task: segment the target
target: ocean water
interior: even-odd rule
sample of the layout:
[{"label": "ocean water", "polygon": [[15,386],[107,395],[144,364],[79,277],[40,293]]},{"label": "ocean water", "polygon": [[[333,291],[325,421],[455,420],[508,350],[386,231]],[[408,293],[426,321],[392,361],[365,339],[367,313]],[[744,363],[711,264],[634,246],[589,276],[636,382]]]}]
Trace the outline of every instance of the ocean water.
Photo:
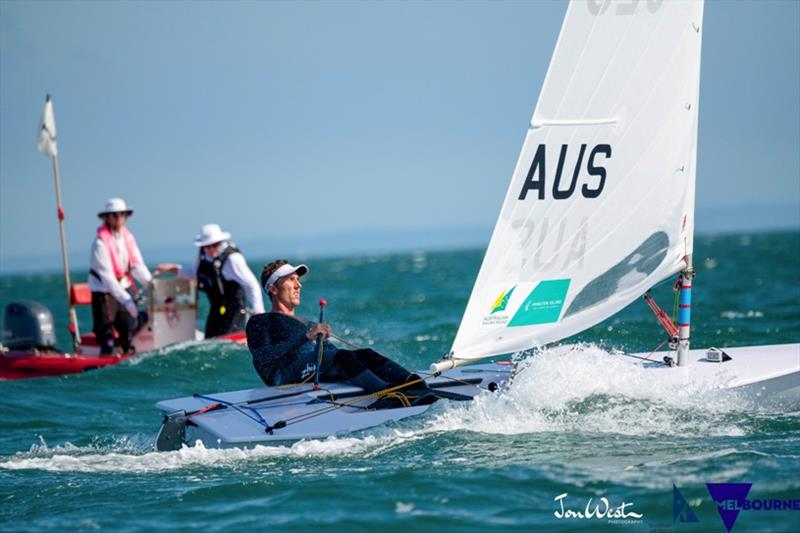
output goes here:
[{"label": "ocean water", "polygon": [[[246,348],[214,343],[188,343],[142,355],[116,366],[79,375],[0,383],[0,531],[55,529],[142,531],[199,528],[207,531],[240,530],[395,531],[418,530],[537,530],[726,531],[705,483],[752,483],[748,499],[800,500],[800,412],[753,411],[734,402],[712,402],[677,391],[653,389],[637,369],[608,354],[613,350],[650,351],[664,338],[646,305],[638,301],[620,314],[566,342],[580,344],[565,357],[546,351],[524,361],[525,369],[507,392],[482,397],[468,404],[438,404],[422,416],[348,436],[242,450],[215,450],[196,447],[168,453],[151,450],[161,420],[153,403],[166,398],[259,386]],[[372,347],[410,367],[424,368],[449,349],[483,254],[479,250],[311,260],[301,313],[314,317],[319,297],[328,299],[327,317],[336,333],[359,345]],[[694,283],[693,342],[700,347],[800,342],[800,232],[698,237],[695,258],[698,275]],[[64,350],[68,347],[61,275],[0,276],[0,305],[16,299],[34,299],[52,308]],[[742,510],[733,527],[735,531],[800,531],[800,511]],[[625,519],[556,517],[560,501],[575,512],[603,502],[643,516]],[[692,507],[698,522],[673,521],[673,485]],[[671,310],[672,292],[668,282],[653,292],[663,308]],[[82,313],[84,328],[90,328],[89,315]]]}]

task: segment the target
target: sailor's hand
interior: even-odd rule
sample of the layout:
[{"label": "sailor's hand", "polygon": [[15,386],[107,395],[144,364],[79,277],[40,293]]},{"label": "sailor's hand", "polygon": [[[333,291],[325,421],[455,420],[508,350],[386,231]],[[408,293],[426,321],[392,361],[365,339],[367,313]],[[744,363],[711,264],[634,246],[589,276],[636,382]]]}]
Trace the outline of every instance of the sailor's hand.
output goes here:
[{"label": "sailor's hand", "polygon": [[178,272],[181,267],[179,264],[171,263],[161,263],[156,266],[154,273],[156,275],[163,273],[174,272]]},{"label": "sailor's hand", "polygon": [[310,340],[315,340],[318,335],[322,335],[324,339],[330,338],[331,332],[331,328],[329,324],[321,323],[317,323],[310,328],[306,334],[306,337]]},{"label": "sailor's hand", "polygon": [[126,310],[132,317],[132,318],[136,319],[139,313],[138,314],[138,309],[136,305],[133,301],[128,301],[124,306]]}]

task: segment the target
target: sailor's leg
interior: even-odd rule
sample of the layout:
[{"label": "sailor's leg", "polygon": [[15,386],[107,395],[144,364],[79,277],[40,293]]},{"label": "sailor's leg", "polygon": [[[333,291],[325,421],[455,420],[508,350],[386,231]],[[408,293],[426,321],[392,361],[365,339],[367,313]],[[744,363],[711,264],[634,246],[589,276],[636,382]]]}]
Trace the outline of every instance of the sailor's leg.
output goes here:
[{"label": "sailor's leg", "polygon": [[238,306],[234,308],[225,306],[223,314],[221,307],[212,306],[207,319],[205,331],[205,338],[210,338],[237,332],[244,331],[246,326],[247,318],[246,309]]},{"label": "sailor's leg", "polygon": [[225,330],[224,317],[221,313],[221,308],[212,305],[208,314],[204,333],[206,339],[227,333]]},{"label": "sailor's leg", "polygon": [[108,355],[113,352],[114,344],[114,339],[113,334],[116,309],[111,303],[116,302],[110,294],[99,292],[92,292],[92,305],[93,331],[100,349],[101,355]]},{"label": "sailor's leg", "polygon": [[246,308],[241,308],[236,310],[236,312],[231,314],[231,321],[227,329],[226,333],[233,333],[238,332],[245,331],[247,320],[248,319],[247,312]]},{"label": "sailor's leg", "polygon": [[347,379],[347,382],[351,383],[365,390],[365,392],[371,393],[385,390],[391,387],[387,382],[381,379],[369,370],[365,370],[355,376]]},{"label": "sailor's leg", "polygon": [[399,364],[385,357],[371,349],[360,349],[353,352],[354,354],[364,365],[368,369],[379,378],[392,385],[401,385],[410,382],[416,382],[408,388],[412,389],[427,389],[427,385],[421,379],[419,375],[411,372]]},{"label": "sailor's leg", "polygon": [[348,350],[339,349],[336,353],[332,371],[338,373],[340,379],[347,381],[363,388],[368,392],[374,392],[411,382],[420,381],[409,386],[409,390],[428,389],[419,376],[410,372],[400,365],[370,349]]},{"label": "sailor's leg", "polygon": [[127,353],[131,350],[132,344],[132,338],[137,326],[137,321],[124,307],[120,305],[111,296],[109,299],[113,300],[116,308],[116,314],[114,324],[119,336],[118,340],[123,353]]}]

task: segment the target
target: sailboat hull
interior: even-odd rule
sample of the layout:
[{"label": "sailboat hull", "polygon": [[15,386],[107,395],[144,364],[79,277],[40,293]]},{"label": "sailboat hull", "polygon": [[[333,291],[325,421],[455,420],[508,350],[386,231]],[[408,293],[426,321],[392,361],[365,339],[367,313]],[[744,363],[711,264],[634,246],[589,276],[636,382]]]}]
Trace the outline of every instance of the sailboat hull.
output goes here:
[{"label": "sailboat hull", "polygon": [[[311,383],[292,386],[268,387],[164,400],[156,405],[165,418],[154,447],[161,452],[201,443],[207,448],[248,447],[297,441],[301,439],[320,438],[347,434],[418,415],[429,409],[431,405],[421,405],[388,409],[366,409],[376,399],[357,387],[346,383],[320,383],[320,389],[315,391]],[[504,385],[511,376],[513,367],[506,363],[490,363],[453,370],[439,377],[426,379],[428,385],[444,397],[457,395],[464,399],[471,398],[485,390],[496,390]]]},{"label": "sailboat hull", "polygon": [[629,361],[652,371],[654,386],[691,387],[695,390],[724,390],[733,393],[737,400],[745,402],[748,407],[791,410],[800,408],[800,344],[785,344],[742,347],[728,347],[720,349],[731,358],[723,363],[709,360],[708,349],[694,349],[689,351],[689,365],[671,368],[655,357],[664,357],[661,352],[650,357],[648,361],[641,361],[649,354],[633,354]]}]

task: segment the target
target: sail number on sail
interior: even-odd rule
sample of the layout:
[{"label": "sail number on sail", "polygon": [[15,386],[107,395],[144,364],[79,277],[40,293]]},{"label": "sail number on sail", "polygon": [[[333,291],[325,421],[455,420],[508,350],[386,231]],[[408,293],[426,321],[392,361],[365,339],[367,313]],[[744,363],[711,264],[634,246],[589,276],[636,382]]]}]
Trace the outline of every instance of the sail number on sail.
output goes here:
[{"label": "sail number on sail", "polygon": [[[568,144],[561,145],[555,176],[552,183],[552,198],[556,200],[562,200],[570,198],[576,191],[584,159],[587,149],[587,144],[581,144],[576,162],[570,178],[564,178],[564,168],[568,150]],[[580,188],[580,194],[586,198],[597,198],[603,191],[607,174],[606,169],[598,164],[597,158],[603,157],[607,159],[611,157],[612,151],[610,144],[598,144],[592,148],[587,159],[586,168],[588,175]],[[533,190],[537,191],[539,200],[544,200],[546,196],[546,145],[540,143],[538,147],[518,197],[519,200],[525,200],[529,191]]]}]

